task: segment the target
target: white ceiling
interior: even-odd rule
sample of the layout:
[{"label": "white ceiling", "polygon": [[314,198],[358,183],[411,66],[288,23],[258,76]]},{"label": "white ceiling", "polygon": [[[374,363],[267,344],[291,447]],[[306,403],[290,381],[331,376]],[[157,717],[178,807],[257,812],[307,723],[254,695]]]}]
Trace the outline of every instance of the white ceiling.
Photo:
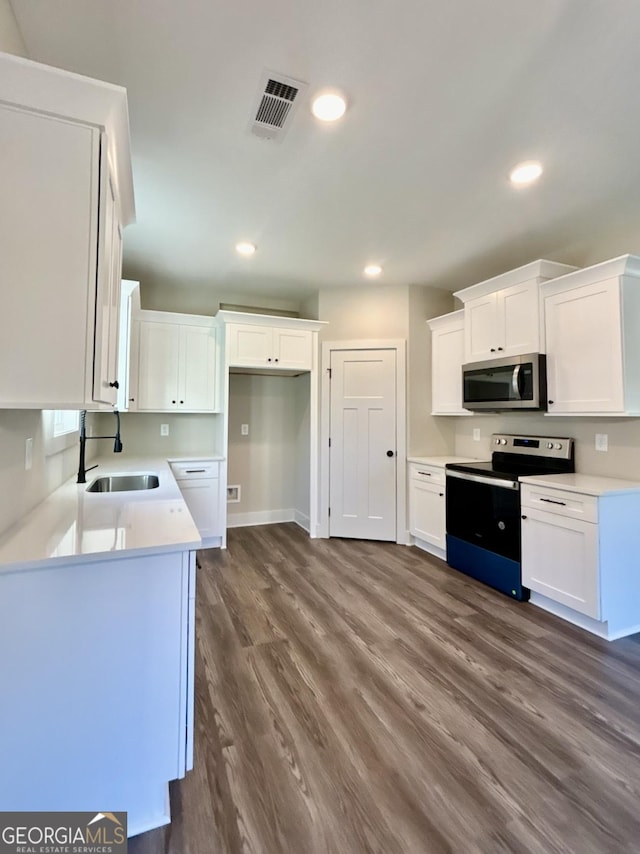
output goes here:
[{"label": "white ceiling", "polygon": [[[541,257],[583,265],[605,233],[625,241],[618,252],[640,251],[640,60],[640,2],[627,0],[270,0],[13,0],[14,13],[31,58],[128,87],[138,222],[125,233],[125,273],[144,280],[294,297],[323,286],[358,285],[365,262],[378,261],[384,266],[384,284],[429,284],[454,289]],[[309,89],[283,142],[261,141],[247,131],[259,81],[266,68],[309,82]],[[341,88],[350,100],[347,115],[337,126],[322,126],[309,115],[309,96],[326,85]],[[538,185],[519,191],[508,185],[507,172],[517,161],[540,158],[546,170]],[[251,260],[236,257],[233,246],[240,237],[254,241],[259,250]]]}]

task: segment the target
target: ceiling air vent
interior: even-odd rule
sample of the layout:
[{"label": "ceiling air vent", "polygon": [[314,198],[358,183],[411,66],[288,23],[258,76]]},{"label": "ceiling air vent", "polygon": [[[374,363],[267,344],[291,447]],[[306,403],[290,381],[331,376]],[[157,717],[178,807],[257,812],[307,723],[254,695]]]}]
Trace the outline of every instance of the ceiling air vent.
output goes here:
[{"label": "ceiling air vent", "polygon": [[294,112],[300,101],[302,92],[307,88],[307,84],[283,75],[266,72],[262,79],[258,94],[257,105],[252,115],[251,132],[259,137],[269,139],[281,139],[290,124]]}]

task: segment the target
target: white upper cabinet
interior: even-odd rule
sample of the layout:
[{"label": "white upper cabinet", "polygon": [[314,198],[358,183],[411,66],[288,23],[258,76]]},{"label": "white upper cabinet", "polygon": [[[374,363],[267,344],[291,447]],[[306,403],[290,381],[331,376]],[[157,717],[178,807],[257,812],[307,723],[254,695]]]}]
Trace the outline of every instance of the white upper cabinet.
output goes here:
[{"label": "white upper cabinet", "polygon": [[122,227],[134,219],[126,94],[125,89],[0,53],[0,259],[0,284],[3,294],[3,333],[0,337],[0,361],[5,367],[0,392],[1,408],[100,408],[115,403],[117,388],[117,347]]},{"label": "white upper cabinet", "polygon": [[627,255],[562,277],[543,286],[547,347],[548,414],[603,415],[640,415],[640,258]]},{"label": "white upper cabinet", "polygon": [[245,368],[264,373],[306,372],[313,370],[315,353],[317,346],[317,333],[323,324],[318,321],[227,311],[220,311],[216,317],[224,325],[227,343],[226,348],[228,367],[233,368]]},{"label": "white upper cabinet", "polygon": [[545,351],[544,328],[540,305],[540,283],[575,270],[577,268],[544,260],[540,260],[454,293],[464,304],[465,335],[464,362],[471,362]]},{"label": "white upper cabinet", "polygon": [[135,411],[218,412],[217,391],[218,356],[217,351],[217,331],[212,317],[142,310],[134,313],[132,327],[129,409]]},{"label": "white upper cabinet", "polygon": [[470,411],[462,407],[462,366],[464,358],[464,311],[460,310],[427,321],[431,331],[432,359],[432,396],[431,411],[433,415],[472,415]]}]

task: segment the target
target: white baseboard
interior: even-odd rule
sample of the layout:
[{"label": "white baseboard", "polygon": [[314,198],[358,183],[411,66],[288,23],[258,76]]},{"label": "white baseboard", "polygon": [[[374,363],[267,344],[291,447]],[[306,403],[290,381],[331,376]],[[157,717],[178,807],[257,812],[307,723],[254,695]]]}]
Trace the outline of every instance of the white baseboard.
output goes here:
[{"label": "white baseboard", "polygon": [[531,591],[530,603],[608,641],[613,641],[640,632],[640,626],[636,625],[621,629],[611,629],[606,621],[599,621],[578,612],[539,593]]},{"label": "white baseboard", "polygon": [[416,547],[424,551],[445,561],[446,561],[446,550],[433,545],[412,535],[409,539],[408,544]]},{"label": "white baseboard", "polygon": [[304,514],[297,510],[294,510],[294,517],[293,521],[299,526],[304,529],[307,533],[311,534],[311,521],[308,515]]},{"label": "white baseboard", "polygon": [[287,522],[295,521],[293,509],[281,510],[259,511],[241,513],[228,513],[227,518],[227,527],[239,527],[268,524]]}]

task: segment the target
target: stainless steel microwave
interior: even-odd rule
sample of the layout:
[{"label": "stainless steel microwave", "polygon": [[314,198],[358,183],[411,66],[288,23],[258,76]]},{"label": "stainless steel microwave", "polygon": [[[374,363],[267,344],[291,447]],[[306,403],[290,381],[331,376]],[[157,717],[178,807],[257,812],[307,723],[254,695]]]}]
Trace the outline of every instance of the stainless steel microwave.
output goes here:
[{"label": "stainless steel microwave", "polygon": [[546,374],[546,356],[536,353],[465,364],[462,368],[463,407],[470,410],[545,410],[547,403]]}]

